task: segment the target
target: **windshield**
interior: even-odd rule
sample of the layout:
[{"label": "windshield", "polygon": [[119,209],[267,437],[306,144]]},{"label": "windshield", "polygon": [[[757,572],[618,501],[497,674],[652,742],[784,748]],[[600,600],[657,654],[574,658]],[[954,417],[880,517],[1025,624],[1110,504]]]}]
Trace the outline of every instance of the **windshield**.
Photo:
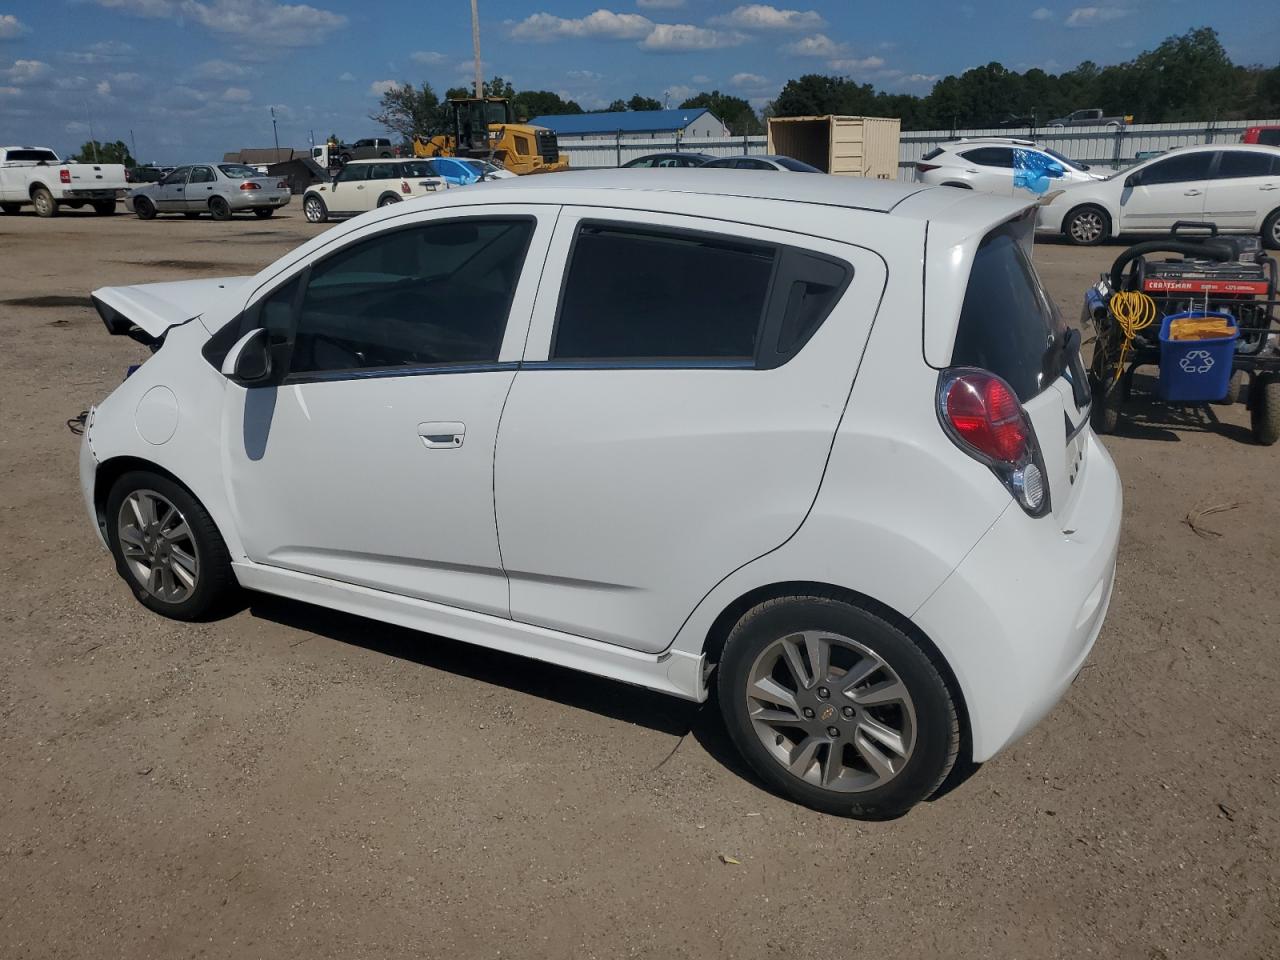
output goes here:
[{"label": "windshield", "polygon": [[222,164],[217,167],[225,176],[235,179],[247,179],[262,176],[255,168],[242,164]]},{"label": "windshield", "polygon": [[434,171],[428,161],[410,161],[401,164],[402,176],[413,178],[420,177],[431,177],[435,176]]},{"label": "windshield", "polygon": [[1044,148],[1044,152],[1048,154],[1060,162],[1065,166],[1079,171],[1083,171],[1087,169],[1086,165],[1081,164],[1050,148]]}]

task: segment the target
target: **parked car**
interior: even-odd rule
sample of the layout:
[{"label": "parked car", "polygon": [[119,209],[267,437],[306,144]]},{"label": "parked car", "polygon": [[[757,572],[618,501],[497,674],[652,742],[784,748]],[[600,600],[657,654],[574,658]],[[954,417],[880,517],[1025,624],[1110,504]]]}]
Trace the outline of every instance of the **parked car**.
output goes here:
[{"label": "parked car", "polygon": [[1242,143],[1266,145],[1271,146],[1280,146],[1280,126],[1252,126],[1246,129],[1242,137]]},{"label": "parked car", "polygon": [[716,158],[712,155],[689,152],[672,152],[670,153],[657,153],[639,157],[622,164],[622,168],[644,168],[691,167],[698,166]]},{"label": "parked car", "polygon": [[238,584],[554,663],[700,702],[714,684],[728,733],[754,769],[780,792],[819,809],[865,817],[892,816],[934,792],[958,758],[983,762],[1036,724],[1071,685],[1100,631],[1112,589],[1122,494],[1115,466],[1091,430],[1078,334],[1067,333],[1029,264],[1033,220],[1027,200],[852,178],[767,178],[746,173],[610,170],[527,177],[419,198],[326,231],[253,276],[99,289],[92,296],[108,330],[150,343],[154,354],[87,415],[79,474],[91,523],[141,604],[176,620],[211,616]]},{"label": "parked car", "polygon": [[126,180],[132,184],[154,183],[159,181],[175,168],[171,167],[160,167],[148,165],[126,168]]},{"label": "parked car", "polygon": [[98,215],[110,215],[116,213],[116,202],[128,187],[124,166],[120,164],[82,163],[62,161],[53,150],[43,147],[12,146],[0,148],[0,210],[7,214],[16,214],[25,205],[32,205],[39,217],[55,217],[63,206],[77,210],[89,204]]},{"label": "parked car", "polygon": [[424,165],[431,175],[440,179],[446,187],[466,186],[478,182],[484,178],[479,167],[473,165],[463,158],[445,157],[419,159],[417,162]]},{"label": "parked car", "polygon": [[1123,116],[1106,116],[1101,108],[1088,108],[1075,111],[1065,116],[1050,120],[1044,125],[1048,128],[1058,128],[1076,126],[1101,126],[1120,127],[1132,122],[1133,117],[1129,115]]},{"label": "parked car", "polygon": [[487,160],[468,158],[463,158],[462,162],[466,163],[470,167],[479,175],[481,179],[491,180],[515,178],[517,174]]},{"label": "parked car", "polygon": [[263,175],[254,167],[238,163],[209,163],[177,167],[159,181],[134,188],[128,196],[137,217],[146,220],[154,219],[158,213],[181,213],[192,220],[207,212],[216,220],[229,220],[234,213],[251,211],[260,218],[270,217],[278,209],[288,205],[292,196],[288,181]]},{"label": "parked car", "polygon": [[445,183],[433,170],[428,160],[367,160],[350,162],[329,182],[309,186],[303,196],[303,209],[306,219],[313,223],[325,222],[332,217],[346,217],[418,196],[444,189]]},{"label": "parked car", "polygon": [[793,158],[779,155],[754,155],[750,156],[723,157],[710,160],[700,165],[699,169],[725,169],[771,171],[806,173],[823,173],[818,168]]},{"label": "parked car", "polygon": [[1031,140],[989,137],[985,138],[964,138],[943,144],[925,153],[915,165],[914,178],[919,183],[965,188],[1006,195],[1043,193],[1051,186],[1058,187],[1069,183],[1090,181],[1099,178],[1089,172],[1089,167]]},{"label": "parked car", "polygon": [[1062,235],[1075,244],[1092,245],[1123,234],[1168,232],[1177,221],[1213,223],[1223,233],[1260,233],[1266,246],[1280,250],[1280,147],[1242,145],[1200,145],[1175,149],[1100,181],[1071,185],[1039,210],[1037,231],[1045,234]]},{"label": "parked car", "polygon": [[398,156],[398,151],[387,138],[367,138],[358,140],[351,144],[340,144],[338,151],[339,162],[345,164],[355,160],[380,158],[384,159]]}]

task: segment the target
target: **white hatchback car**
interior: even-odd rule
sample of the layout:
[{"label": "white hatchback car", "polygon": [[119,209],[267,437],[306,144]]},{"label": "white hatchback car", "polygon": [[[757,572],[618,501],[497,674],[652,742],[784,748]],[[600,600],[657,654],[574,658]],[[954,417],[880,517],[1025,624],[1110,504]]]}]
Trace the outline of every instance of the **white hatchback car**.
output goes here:
[{"label": "white hatchback car", "polygon": [[[966,188],[1001,195],[1032,196],[1073,183],[1090,182],[1101,178],[1089,172],[1089,167],[1030,140],[991,137],[987,138],[964,138],[946,143],[927,152],[915,163],[914,178],[919,183]],[[1042,178],[1034,175],[1041,171],[1047,174]]]},{"label": "white hatchback car", "polygon": [[314,223],[325,222],[331,218],[351,216],[407,199],[445,189],[444,181],[433,172],[427,160],[374,159],[348,162],[330,182],[311,185],[303,195],[303,211],[307,220]]},{"label": "white hatchback car", "polygon": [[1037,228],[1040,233],[1065,236],[1072,244],[1093,245],[1125,233],[1168,233],[1177,222],[1212,223],[1222,232],[1260,234],[1266,247],[1280,250],[1280,148],[1251,144],[1189,146],[1173,150],[1097,182],[1070,186],[1039,211]]},{"label": "white hatchback car", "polygon": [[1025,732],[1065,693],[1100,632],[1112,590],[1122,500],[1116,469],[1092,431],[1078,336],[1065,332],[1030,263],[1032,212],[1024,202],[902,183],[700,170],[590,171],[511,180],[397,205],[319,235],[254,276],[100,289],[92,297],[108,329],[148,343],[155,353],[88,415],[80,463],[89,518],[140,602],[179,620],[209,615],[240,585],[543,660],[700,702],[714,683],[728,731],[754,769],[778,791],[819,809],[870,818],[895,815],[936,790],[959,757],[982,762]]}]

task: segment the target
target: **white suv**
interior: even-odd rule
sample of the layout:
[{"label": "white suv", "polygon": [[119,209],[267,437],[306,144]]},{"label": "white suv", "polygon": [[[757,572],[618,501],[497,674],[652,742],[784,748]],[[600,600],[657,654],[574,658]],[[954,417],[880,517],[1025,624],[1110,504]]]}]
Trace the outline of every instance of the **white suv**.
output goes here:
[{"label": "white suv", "polygon": [[303,195],[303,209],[306,219],[313,223],[327,222],[330,218],[351,216],[407,199],[445,189],[444,181],[432,171],[429,161],[418,159],[408,160],[378,159],[348,162],[330,181],[310,186]]},{"label": "white suv", "polygon": [[966,188],[1007,196],[1033,197],[1069,184],[1094,181],[1101,178],[1089,172],[1089,167],[1030,140],[991,137],[987,138],[964,138],[946,143],[925,153],[915,165],[915,180],[920,183]]},{"label": "white suv", "polygon": [[748,761],[776,789],[815,808],[863,817],[890,817],[933,793],[958,759],[984,761],[1026,731],[1065,693],[1099,634],[1111,594],[1122,501],[1116,469],[1091,429],[1078,335],[1065,333],[1030,264],[1032,213],[1026,203],[899,183],[702,170],[593,171],[504,181],[400,204],[325,232],[254,276],[101,289],[93,297],[107,328],[150,344],[155,354],[87,416],[80,480],[91,521],[139,601],[178,620],[210,615],[237,585],[420,629],[547,661],[701,702],[714,684],[728,730]]}]

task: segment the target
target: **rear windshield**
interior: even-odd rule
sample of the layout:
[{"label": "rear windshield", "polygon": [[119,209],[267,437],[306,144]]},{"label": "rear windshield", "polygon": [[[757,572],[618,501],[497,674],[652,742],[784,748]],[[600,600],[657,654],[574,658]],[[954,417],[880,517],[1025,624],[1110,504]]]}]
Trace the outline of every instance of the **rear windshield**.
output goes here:
[{"label": "rear windshield", "polygon": [[404,177],[414,178],[423,177],[432,177],[437,176],[428,162],[424,161],[409,161],[400,164],[401,175]]},{"label": "rear windshield", "polygon": [[809,164],[796,160],[792,158],[779,156],[775,158],[776,162],[785,169],[794,172],[798,172],[821,173],[821,170]]},{"label": "rear windshield", "polygon": [[247,165],[239,164],[222,164],[218,167],[226,177],[238,179],[249,179],[261,176],[260,172],[254,168]]},{"label": "rear windshield", "polygon": [[985,236],[975,256],[958,326],[951,365],[985,369],[1005,379],[1023,403],[1038,394],[1061,374],[1064,325],[1044,290],[1027,255],[1010,226],[1004,226]]},{"label": "rear windshield", "polygon": [[8,161],[59,163],[57,156],[53,151],[38,149],[9,149],[6,155]]}]

